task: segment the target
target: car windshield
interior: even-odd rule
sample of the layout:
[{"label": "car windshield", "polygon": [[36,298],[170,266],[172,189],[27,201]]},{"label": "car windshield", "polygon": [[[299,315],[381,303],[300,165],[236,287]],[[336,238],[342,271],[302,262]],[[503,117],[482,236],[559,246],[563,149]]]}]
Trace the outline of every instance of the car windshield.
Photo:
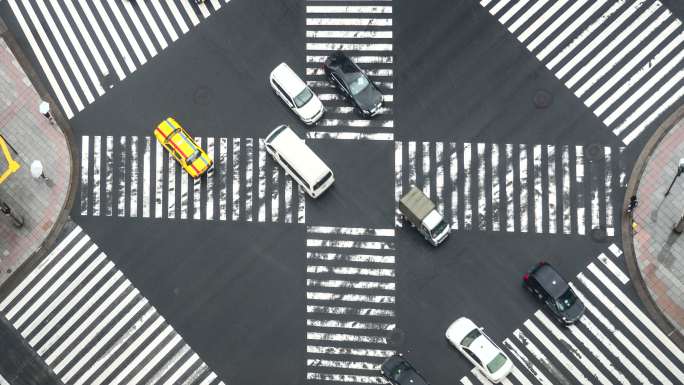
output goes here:
[{"label": "car windshield", "polygon": [[440,221],[440,222],[431,232],[431,234],[433,237],[437,236],[443,232],[447,225],[444,221]]},{"label": "car windshield", "polygon": [[187,160],[188,165],[189,164],[192,164],[201,154],[199,150],[195,150]]},{"label": "car windshield", "polygon": [[568,288],[556,301],[556,305],[559,311],[564,311],[568,309],[574,305],[577,299],[577,298],[571,288]]},{"label": "car windshield", "polygon": [[363,91],[369,84],[368,79],[364,76],[361,74],[359,74],[349,82],[349,85],[350,91],[352,95],[356,95]]},{"label": "car windshield", "polygon": [[298,94],[294,99],[295,104],[298,108],[303,106],[311,100],[313,96],[313,93],[307,86],[303,91]]},{"label": "car windshield", "polygon": [[480,330],[478,329],[473,329],[472,331],[465,336],[461,342],[461,345],[466,347],[470,347],[474,340],[480,336],[481,336]]},{"label": "car windshield", "polygon": [[401,364],[397,366],[391,374],[392,379],[396,381],[398,381],[404,372],[409,371],[409,372],[413,369],[406,363],[401,363]]},{"label": "car windshield", "polygon": [[330,179],[331,176],[332,178],[332,174],[333,173],[329,172],[314,185],[314,191],[318,190],[318,189]]},{"label": "car windshield", "polygon": [[487,369],[488,369],[490,373],[494,373],[500,369],[506,362],[506,358],[503,354],[499,353],[487,364]]}]

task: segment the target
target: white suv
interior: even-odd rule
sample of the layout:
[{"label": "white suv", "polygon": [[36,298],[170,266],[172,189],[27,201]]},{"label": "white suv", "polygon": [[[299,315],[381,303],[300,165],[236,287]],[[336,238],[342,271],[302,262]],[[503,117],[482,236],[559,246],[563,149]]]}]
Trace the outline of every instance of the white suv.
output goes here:
[{"label": "white suv", "polygon": [[270,84],[274,91],[285,103],[289,107],[298,115],[303,122],[309,125],[313,124],[321,118],[325,110],[323,105],[315,94],[298,76],[286,63],[281,63],[272,71],[269,77]]}]

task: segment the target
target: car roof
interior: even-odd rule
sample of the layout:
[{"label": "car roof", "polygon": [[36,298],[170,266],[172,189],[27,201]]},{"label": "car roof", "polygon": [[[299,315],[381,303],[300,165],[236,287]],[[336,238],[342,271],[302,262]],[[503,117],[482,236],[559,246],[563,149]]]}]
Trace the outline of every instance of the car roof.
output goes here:
[{"label": "car roof", "polygon": [[498,355],[502,351],[483,333],[473,341],[470,346],[469,349],[481,360],[482,364],[486,366],[492,359]]},{"label": "car roof", "polygon": [[331,170],[288,125],[282,131],[275,136],[275,138],[270,138],[270,143],[289,164],[308,182],[314,183]]},{"label": "car roof", "polygon": [[[175,119],[169,117],[163,121],[158,125],[158,129],[168,141],[178,152],[182,156],[187,160],[198,148],[198,147],[192,138],[190,138],[186,132]],[[174,131],[179,128],[181,129],[174,132]]]},{"label": "car roof", "polygon": [[301,79],[287,64],[283,62],[276,67],[271,73],[272,78],[276,79],[277,82],[287,94],[293,97],[298,95],[301,91],[305,89],[307,86]]},{"label": "car roof", "polygon": [[548,294],[554,298],[558,298],[567,290],[569,286],[563,278],[552,266],[547,263],[541,263],[532,273],[532,274],[536,280]]},{"label": "car roof", "polygon": [[462,341],[472,330],[477,329],[477,325],[473,321],[466,317],[460,317],[451,324],[447,329],[446,333],[448,338],[452,339],[455,344],[460,344]]}]

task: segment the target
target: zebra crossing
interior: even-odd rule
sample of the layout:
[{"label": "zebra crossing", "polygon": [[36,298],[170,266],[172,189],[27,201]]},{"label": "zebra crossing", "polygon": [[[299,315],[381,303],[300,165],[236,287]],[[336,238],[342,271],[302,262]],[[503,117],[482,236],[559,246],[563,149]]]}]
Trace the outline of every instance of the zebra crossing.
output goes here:
[{"label": "zebra crossing", "polygon": [[306,253],[307,262],[306,287],[306,336],[307,382],[314,383],[346,382],[351,383],[386,383],[379,375],[380,364],[395,352],[390,336],[396,325],[395,301],[396,279],[394,266],[395,260],[394,229],[377,229],[311,226],[307,226]]},{"label": "zebra crossing", "polygon": [[401,196],[414,184],[418,186],[437,203],[439,209],[455,230],[496,231],[586,235],[587,229],[602,228],[609,237],[613,237],[620,218],[620,206],[614,204],[626,182],[625,170],[621,155],[624,148],[575,145],[474,143],[395,141],[395,178],[396,226],[402,226],[398,203]]},{"label": "zebra crossing", "polygon": [[0,302],[0,311],[65,385],[128,384],[185,384],[220,385],[224,384],[171,326],[108,258],[79,226],[73,229],[23,281]]},{"label": "zebra crossing", "polygon": [[504,26],[560,80],[627,146],[664,112],[679,102],[684,94],[682,59],[684,55],[684,32],[681,21],[658,1],[646,0],[631,1],[619,0],[575,1],[481,0],[480,4]]},{"label": "zebra crossing", "polygon": [[203,177],[193,180],[153,137],[123,136],[81,136],[81,157],[80,212],[82,216],[107,216],[167,219],[180,219],[260,222],[305,223],[305,195],[303,191],[267,153],[262,138],[194,138],[214,162],[214,167]]},{"label": "zebra crossing", "polygon": [[[326,106],[325,116],[316,125],[315,130],[307,132],[307,138],[321,138],[356,140],[393,140],[393,107],[394,75],[392,2],[379,0],[373,1],[347,1],[307,0],[306,5],[306,65],[305,80]],[[340,95],[326,77],[321,66],[329,54],[337,50],[343,50],[377,84],[384,96],[384,104],[379,114],[371,119],[361,118],[354,110],[351,104]]]},{"label": "zebra crossing", "polygon": [[[623,288],[630,280],[616,263],[623,252],[613,243],[606,252],[600,254],[595,262],[591,262],[570,284],[586,306],[586,312],[579,322],[566,328],[560,327],[539,309],[502,343],[517,367],[503,384],[526,384],[539,383],[543,385],[558,384],[612,385],[617,384],[680,384],[683,377],[684,353],[661,331],[625,293]],[[491,384],[474,370],[460,380],[461,384],[470,385],[478,383]]]},{"label": "zebra crossing", "polygon": [[118,81],[122,81],[205,19],[220,9],[230,0],[210,0],[198,5],[190,1],[157,0],[149,1],[81,1],[7,0],[9,5],[37,60],[63,112],[69,119],[102,96]]}]

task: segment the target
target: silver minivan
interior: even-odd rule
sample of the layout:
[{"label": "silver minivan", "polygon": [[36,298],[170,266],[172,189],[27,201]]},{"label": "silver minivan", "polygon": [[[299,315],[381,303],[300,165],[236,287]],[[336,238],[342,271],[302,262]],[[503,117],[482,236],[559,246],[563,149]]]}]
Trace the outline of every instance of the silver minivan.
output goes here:
[{"label": "silver minivan", "polygon": [[264,141],[267,151],[306,192],[310,197],[315,198],[319,197],[322,193],[332,185],[334,181],[334,175],[330,169],[305,143],[288,125],[280,125],[269,134]]},{"label": "silver minivan", "polygon": [[296,113],[303,122],[309,125],[313,124],[323,116],[325,110],[323,105],[315,94],[299,77],[287,64],[283,62],[276,67],[270,74],[269,79],[271,86],[275,92],[292,111]]}]

